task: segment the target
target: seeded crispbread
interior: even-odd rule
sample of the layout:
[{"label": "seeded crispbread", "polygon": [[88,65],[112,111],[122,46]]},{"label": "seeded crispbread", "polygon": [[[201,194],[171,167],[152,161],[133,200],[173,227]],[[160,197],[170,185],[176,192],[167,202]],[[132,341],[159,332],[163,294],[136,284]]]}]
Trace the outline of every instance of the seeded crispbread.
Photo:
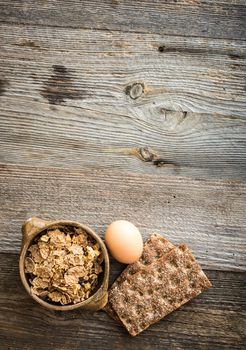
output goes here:
[{"label": "seeded crispbread", "polygon": [[119,283],[115,284],[110,293],[110,301],[112,308],[128,331],[133,336],[137,335],[152,324],[155,323],[199,294],[205,289],[211,287],[211,284],[192,254],[185,244],[174,248],[170,251],[158,259],[154,259],[152,263],[146,266],[142,264],[134,274],[126,274],[123,280]]},{"label": "seeded crispbread", "polygon": [[111,287],[109,291],[109,299],[108,304],[104,307],[104,311],[106,311],[112,318],[121,323],[120,319],[115,311],[112,306],[110,297],[113,290],[120,284],[124,282],[124,280],[128,279],[128,276],[132,275],[136,273],[145,266],[149,265],[155,260],[159,258],[164,255],[171,250],[174,246],[172,243],[159,234],[155,233],[150,236],[150,238],[145,242],[142,255],[138,261],[132,264],[128,265],[124,271],[121,274],[115,281]]}]

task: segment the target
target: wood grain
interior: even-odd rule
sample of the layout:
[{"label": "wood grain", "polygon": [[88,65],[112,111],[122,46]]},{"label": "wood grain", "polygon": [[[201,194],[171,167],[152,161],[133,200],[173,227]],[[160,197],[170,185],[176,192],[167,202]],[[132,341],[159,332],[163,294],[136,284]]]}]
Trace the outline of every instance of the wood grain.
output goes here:
[{"label": "wood grain", "polygon": [[[34,349],[115,349],[173,350],[188,349],[244,349],[246,336],[245,253],[246,203],[245,199],[246,149],[245,129],[246,121],[245,69],[246,47],[246,0],[173,0],[163,1],[137,0],[113,1],[48,0],[42,1],[0,0],[0,226],[0,343],[3,350]],[[21,241],[21,223],[33,214],[48,219],[74,219],[88,224],[103,237],[107,225],[115,219],[128,219],[137,225],[145,238],[154,231],[164,234],[174,243],[187,242],[214,284],[212,288],[136,338],[132,338],[105,313],[59,313],[48,311],[35,304],[23,290],[18,274],[18,257]],[[111,283],[124,268],[111,259]]]},{"label": "wood grain", "polygon": [[38,215],[45,219],[73,219],[92,226],[102,237],[107,224],[116,219],[124,218],[131,221],[139,227],[145,239],[155,231],[163,234],[175,243],[186,242],[197,256],[203,267],[215,270],[245,270],[245,229],[246,225],[245,216],[245,195],[246,189],[245,182],[233,180],[198,180],[174,176],[154,175],[93,170],[75,171],[63,169],[2,165],[0,175],[1,236],[0,251],[19,252],[21,239],[20,228],[23,220],[34,215]]},{"label": "wood grain", "polygon": [[246,178],[246,121],[235,118],[231,118],[206,114],[188,113],[184,116],[182,112],[161,112],[157,109],[150,115],[143,113],[139,116],[126,116],[96,111],[97,107],[85,108],[78,109],[73,107],[57,107],[56,111],[50,110],[44,103],[27,103],[22,99],[4,99],[9,104],[0,106],[0,146],[2,151],[0,155],[0,162],[34,166],[57,167],[81,170],[86,168],[116,170],[125,172],[187,176],[203,178]]},{"label": "wood grain", "polygon": [[[189,38],[158,35],[114,32],[110,33],[103,31],[55,28],[30,26],[3,25],[1,31],[3,35],[0,59],[2,80],[5,84],[5,91],[2,98],[5,110],[12,108],[22,101],[26,106],[26,113],[31,103],[38,111],[41,103],[48,107],[71,106],[79,108],[87,108],[114,115],[118,114],[125,118],[133,116],[141,120],[144,116],[163,119],[165,110],[184,112],[213,113],[244,118],[246,114],[245,81],[246,73],[245,69],[246,43],[233,40],[223,40],[196,38]],[[141,82],[144,92],[135,98],[128,92]]]},{"label": "wood grain", "polygon": [[[130,337],[123,328],[110,318],[105,312],[101,311],[94,313],[84,312],[79,310],[65,313],[48,311],[35,303],[26,293],[20,282],[18,272],[18,255],[0,253],[0,311],[1,345],[3,349],[47,349],[52,345],[52,349],[95,349],[96,344],[100,344],[100,349],[138,349],[140,345],[142,349],[159,349],[164,347],[170,349],[188,349],[191,345],[196,349],[243,349],[246,325],[245,318],[246,314],[245,291],[245,275],[241,273],[233,273],[206,271],[213,284],[212,288],[170,315],[135,338]],[[120,269],[117,264],[112,263],[113,272],[116,276]]]},{"label": "wood grain", "polygon": [[246,11],[245,0],[240,0],[227,1],[221,0],[175,0],[163,1],[139,0],[135,1],[127,0],[123,1],[113,0],[101,1],[97,0],[89,1],[72,0],[68,1],[57,1],[49,0],[38,2],[16,0],[10,2],[1,0],[0,3],[1,7],[0,20],[11,23],[34,24],[38,24],[45,27],[50,26],[73,28],[81,28],[107,30],[119,30],[123,32],[160,33],[175,35],[197,36],[221,38],[231,38],[240,39],[245,38],[245,29]]},{"label": "wood grain", "polygon": [[[2,25],[2,49],[0,57],[1,68],[0,143],[3,151],[0,156],[1,163],[6,163],[64,167],[79,169],[86,167],[114,169],[171,175],[191,176],[203,178],[212,177],[234,178],[245,177],[246,152],[245,131],[245,73],[243,69],[245,64],[245,43],[241,41],[176,37],[151,34],[141,34],[58,28],[32,26],[6,25]],[[141,157],[141,149],[147,149],[148,157]]]}]

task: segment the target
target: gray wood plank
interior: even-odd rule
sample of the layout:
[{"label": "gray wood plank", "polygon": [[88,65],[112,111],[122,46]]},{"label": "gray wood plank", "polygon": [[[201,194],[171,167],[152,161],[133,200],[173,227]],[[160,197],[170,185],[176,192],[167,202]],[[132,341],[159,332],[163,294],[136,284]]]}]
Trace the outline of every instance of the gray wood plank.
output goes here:
[{"label": "gray wood plank", "polygon": [[[112,349],[136,349],[157,350],[165,348],[173,350],[180,349],[226,349],[231,350],[244,348],[246,311],[245,296],[245,274],[239,273],[206,271],[213,284],[212,288],[179,309],[161,321],[154,325],[137,337],[130,337],[123,328],[110,318],[105,312],[101,311],[94,313],[84,312],[79,310],[71,312],[54,312],[45,309],[31,300],[21,285],[18,272],[18,256],[14,254],[6,254],[0,253],[0,333],[1,345],[3,349],[49,349],[52,345],[52,349],[66,350],[70,348],[75,349],[94,349],[99,346],[101,350]],[[120,274],[121,266],[111,261],[112,270],[111,275],[116,275]]]},{"label": "gray wood plank", "polygon": [[240,119],[206,114],[188,113],[154,110],[149,114],[144,112],[138,115],[123,116],[116,109],[114,113],[99,112],[97,106],[93,105],[89,108],[79,108],[68,106],[57,106],[55,111],[45,104],[40,102],[32,102],[23,97],[5,98],[0,108],[0,163],[63,167],[77,170],[86,168],[109,169],[117,169],[123,172],[132,172],[199,177],[200,178],[246,178],[246,121]]},{"label": "gray wood plank", "polygon": [[159,35],[126,33],[89,30],[54,28],[31,26],[2,25],[2,33],[0,62],[3,91],[2,96],[3,104],[6,97],[17,98],[19,102],[24,98],[27,106],[34,101],[54,106],[59,105],[73,106],[79,108],[96,106],[98,111],[105,111],[113,114],[117,112],[123,116],[135,116],[140,119],[144,114],[154,118],[167,110],[187,112],[214,113],[245,118],[246,112],[245,81],[246,73],[245,69],[246,43],[241,41],[175,37]]},{"label": "gray wood plank", "polygon": [[[245,176],[245,96],[244,92],[245,76],[244,67],[245,44],[237,41],[164,36],[148,34],[126,34],[118,32],[110,33],[102,31],[49,28],[45,29],[33,26],[2,25],[1,73],[0,140],[2,149],[1,162],[48,166],[64,166],[80,169],[84,167],[114,168],[153,173],[178,174],[183,176],[216,177],[220,176],[233,178]],[[141,149],[148,149],[143,158]],[[157,51],[162,47],[164,52]],[[55,136],[51,140],[50,133]]]},{"label": "gray wood plank", "polygon": [[167,176],[159,174],[153,175],[84,169],[83,171],[75,171],[63,169],[2,165],[0,173],[0,205],[2,209],[0,214],[1,230],[0,251],[18,252],[20,248],[21,238],[20,228],[23,221],[29,217],[34,215],[52,219],[64,218],[81,221],[91,226],[103,237],[107,225],[115,219],[126,219],[131,221],[139,227],[145,240],[152,232],[158,232],[166,236],[175,243],[186,242],[192,249],[203,267],[215,270],[245,270],[245,235],[246,219],[245,215],[246,207],[245,195],[246,189],[245,182],[232,180],[198,180],[173,176]]},{"label": "gray wood plank", "polygon": [[244,0],[235,0],[231,1],[219,0],[186,0],[178,1],[174,0],[164,1],[141,0],[133,1],[129,0],[121,1],[116,0],[110,1],[101,1],[97,0],[89,1],[72,0],[68,1],[58,1],[48,0],[41,2],[15,0],[10,2],[1,0],[0,3],[1,7],[0,16],[0,20],[11,23],[34,24],[38,24],[42,26],[58,26],[70,28],[81,28],[111,30],[118,30],[128,32],[161,33],[173,35],[197,36],[223,38],[230,38],[241,39],[246,37],[245,25],[246,15],[246,8]]}]

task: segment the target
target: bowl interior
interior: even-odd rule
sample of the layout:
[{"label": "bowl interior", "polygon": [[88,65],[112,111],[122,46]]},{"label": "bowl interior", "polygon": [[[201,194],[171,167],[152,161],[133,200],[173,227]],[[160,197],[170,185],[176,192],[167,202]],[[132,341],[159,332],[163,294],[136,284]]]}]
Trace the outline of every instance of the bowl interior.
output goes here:
[{"label": "bowl interior", "polygon": [[[108,285],[109,269],[109,259],[107,250],[105,245],[99,236],[91,229],[87,226],[76,222],[68,221],[58,221],[51,223],[36,232],[34,236],[23,245],[20,258],[20,273],[23,284],[28,293],[39,303],[47,308],[57,310],[72,310],[76,308],[83,307],[87,307],[103,295],[107,289]],[[36,240],[38,238],[46,233],[47,229],[52,229],[59,228],[68,230],[73,227],[81,228],[98,243],[102,251],[103,256],[104,260],[102,266],[103,270],[98,276],[98,283],[93,291],[91,296],[85,300],[81,302],[74,304],[62,305],[48,301],[44,300],[35,294],[31,290],[31,285],[28,278],[29,277],[25,270],[25,259],[29,248]]]}]

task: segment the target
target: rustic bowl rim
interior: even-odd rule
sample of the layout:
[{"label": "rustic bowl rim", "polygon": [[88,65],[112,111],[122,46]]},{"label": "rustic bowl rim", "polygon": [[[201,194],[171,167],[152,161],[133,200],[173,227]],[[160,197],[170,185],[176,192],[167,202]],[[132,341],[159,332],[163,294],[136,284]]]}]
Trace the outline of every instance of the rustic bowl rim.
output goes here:
[{"label": "rustic bowl rim", "polygon": [[[45,226],[36,230],[35,231],[30,238],[23,235],[23,239],[22,244],[19,261],[19,267],[20,277],[23,284],[28,294],[36,301],[43,306],[47,308],[52,310],[63,311],[67,311],[76,309],[84,307],[89,309],[93,309],[93,306],[90,307],[90,303],[96,302],[103,298],[107,292],[108,286],[110,264],[109,263],[109,257],[107,249],[103,241],[97,233],[88,226],[79,222],[70,220],[56,220],[52,221],[48,221]],[[79,227],[83,229],[98,242],[103,253],[104,259],[104,273],[102,281],[100,286],[95,293],[91,295],[88,299],[78,303],[70,305],[57,305],[47,302],[40,298],[32,292],[26,276],[24,263],[27,251],[33,241],[41,232],[46,230],[57,225],[65,226],[69,226]],[[32,219],[31,217],[27,222]]]}]

